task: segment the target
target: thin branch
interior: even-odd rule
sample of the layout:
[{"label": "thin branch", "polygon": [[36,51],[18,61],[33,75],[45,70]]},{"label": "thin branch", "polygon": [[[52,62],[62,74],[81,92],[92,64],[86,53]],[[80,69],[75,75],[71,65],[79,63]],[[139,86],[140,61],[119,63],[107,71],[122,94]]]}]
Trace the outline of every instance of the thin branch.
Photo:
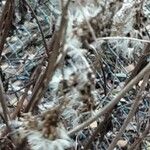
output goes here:
[{"label": "thin branch", "polygon": [[5,41],[6,43],[6,39],[8,36],[9,32],[11,29],[11,24],[12,26],[14,12],[15,6],[15,1],[13,0],[7,0],[5,4],[5,6],[2,13],[0,20],[0,57],[1,55],[4,47]]},{"label": "thin branch", "polygon": [[[90,46],[88,42],[86,40],[85,42],[85,46],[86,44],[87,48],[92,48],[94,53],[95,53],[96,58],[97,60],[96,59],[97,63],[97,67],[99,67],[102,71],[102,72],[104,83],[103,87],[105,96],[107,95],[107,86],[105,72],[103,67],[103,63],[101,54],[98,53],[94,47]],[[83,10],[83,7],[81,3],[77,1],[78,5],[79,5],[80,9],[81,10],[87,25],[87,27],[88,27],[94,41],[97,42],[97,40],[94,30],[91,25],[89,21],[88,21],[86,16]]]},{"label": "thin branch", "polygon": [[150,52],[150,43],[148,43],[145,48],[142,55],[140,57],[135,67],[134,68],[134,69],[131,74],[129,78],[126,79],[125,84],[125,85],[135,77],[148,63],[147,58]]},{"label": "thin branch", "polygon": [[[30,100],[26,108],[25,107],[25,112],[32,111],[33,111],[35,107],[39,102],[44,94],[53,75],[56,69],[57,64],[57,59],[60,53],[60,47],[65,43],[62,43],[64,40],[67,27],[67,21],[68,23],[67,14],[68,8],[70,1],[71,0],[68,0],[67,4],[66,5],[63,10],[61,22],[59,31],[55,31],[54,36],[53,34],[52,40],[49,47],[50,52],[52,52],[48,59],[48,64],[46,68],[36,84],[35,89],[34,87],[34,92],[33,92]],[[61,61],[60,59],[59,61]]]},{"label": "thin branch", "polygon": [[93,122],[97,120],[98,118],[106,113],[112,109],[129,90],[133,88],[132,87],[140,81],[146,73],[148,73],[150,69],[150,63],[148,63],[148,65],[136,76],[122,89],[114,99],[103,108],[98,111],[96,115],[92,117],[83,123],[79,125],[75,128],[68,132],[69,135],[72,135],[88,126]]},{"label": "thin branch", "polygon": [[108,129],[108,125],[110,124],[111,118],[111,112],[108,112],[104,117],[103,121],[100,122],[100,123],[93,133],[88,141],[89,142],[85,145],[84,150],[89,150],[92,143],[98,135],[99,133],[100,135],[99,141],[101,142],[103,140],[105,133],[106,135],[109,130]]},{"label": "thin branch", "polygon": [[145,137],[146,137],[150,130],[150,123],[148,120],[147,126],[141,136],[130,146],[129,150],[133,150],[134,149],[135,150],[138,144],[140,144]]},{"label": "thin branch", "polygon": [[122,135],[126,128],[126,127],[134,115],[136,111],[141,99],[143,95],[143,91],[144,91],[146,85],[149,78],[149,73],[147,74],[145,74],[140,90],[137,96],[136,97],[135,101],[134,102],[131,107],[130,111],[121,128],[116,136],[111,143],[108,148],[108,150],[110,150],[114,149],[114,148],[116,145],[118,141]]},{"label": "thin branch", "polygon": [[49,55],[49,51],[45,38],[41,25],[34,11],[30,5],[26,0],[24,0],[25,3],[28,7],[32,13],[37,23],[42,36],[42,38],[44,45],[47,55],[48,56]]},{"label": "thin branch", "polygon": [[114,36],[110,37],[103,37],[97,38],[97,40],[91,44],[93,45],[97,45],[97,43],[98,43],[102,40],[130,40],[140,42],[146,43],[150,43],[150,40],[144,40],[136,38],[128,37],[127,37]]},{"label": "thin branch", "polygon": [[3,90],[4,92],[2,82],[0,78],[0,101],[3,111],[3,113],[6,125],[8,129],[10,129],[9,124],[9,119],[10,121],[9,116],[9,115],[7,107],[5,98],[3,92],[4,94]]},{"label": "thin branch", "polygon": [[15,119],[18,115],[22,107],[26,97],[27,97],[30,85],[28,85],[25,90],[25,91],[20,100],[17,104],[17,106],[13,113],[11,115],[11,119]]}]

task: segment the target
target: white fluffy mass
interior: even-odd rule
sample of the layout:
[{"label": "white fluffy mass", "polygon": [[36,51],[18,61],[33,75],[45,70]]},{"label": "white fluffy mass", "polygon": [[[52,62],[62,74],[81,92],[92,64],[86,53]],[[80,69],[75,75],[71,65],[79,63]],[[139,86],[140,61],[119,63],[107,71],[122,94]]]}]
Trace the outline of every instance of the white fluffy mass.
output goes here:
[{"label": "white fluffy mass", "polygon": [[32,150],[65,150],[66,148],[70,148],[73,144],[71,140],[68,136],[65,131],[61,129],[57,129],[57,130],[59,133],[59,138],[58,138],[54,140],[50,140],[43,137],[42,133],[41,133],[37,131],[31,131],[27,137],[29,145],[30,145]]}]

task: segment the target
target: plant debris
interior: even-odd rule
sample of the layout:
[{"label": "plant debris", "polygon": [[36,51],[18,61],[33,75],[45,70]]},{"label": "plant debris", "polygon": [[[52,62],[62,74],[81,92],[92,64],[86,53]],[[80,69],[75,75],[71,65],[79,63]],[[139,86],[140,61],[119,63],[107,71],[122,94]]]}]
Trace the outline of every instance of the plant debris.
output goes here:
[{"label": "plant debris", "polygon": [[[114,149],[118,150],[127,149],[137,149],[148,150],[150,141],[149,137],[150,121],[150,93],[149,71],[150,45],[150,4],[148,0],[142,1],[128,0],[104,0],[100,1],[96,0],[53,0],[49,1],[45,0],[0,0],[0,55],[1,53],[0,65],[0,150],[17,150],[21,149],[32,150],[48,149],[55,150],[78,150],[76,149],[107,150]],[[130,108],[138,103],[135,111]],[[125,127],[123,132],[120,131],[124,125]],[[119,97],[117,104],[115,99]]]}]

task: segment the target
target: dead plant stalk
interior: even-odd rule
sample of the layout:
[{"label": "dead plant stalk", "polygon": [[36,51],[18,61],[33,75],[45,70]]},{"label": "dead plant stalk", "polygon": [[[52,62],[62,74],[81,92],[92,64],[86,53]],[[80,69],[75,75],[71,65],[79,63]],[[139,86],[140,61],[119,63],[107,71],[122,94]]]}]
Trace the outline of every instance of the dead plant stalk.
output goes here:
[{"label": "dead plant stalk", "polygon": [[122,126],[118,133],[111,143],[108,148],[108,150],[110,150],[114,149],[114,148],[116,145],[118,141],[122,135],[126,128],[126,127],[134,115],[136,111],[141,99],[143,95],[143,92],[148,81],[149,77],[149,73],[147,74],[145,74],[140,90],[137,95],[135,100],[134,103],[133,103],[129,113]]},{"label": "dead plant stalk", "polygon": [[5,98],[4,93],[3,87],[1,79],[0,80],[0,101],[3,112],[3,114],[7,128],[10,129],[9,125],[9,121],[10,119],[7,107]]},{"label": "dead plant stalk", "polygon": [[25,3],[28,7],[32,13],[38,25],[42,38],[43,42],[46,52],[47,56],[49,56],[49,50],[46,42],[42,28],[40,22],[39,22],[37,17],[34,11],[30,5],[26,0],[24,0]]},{"label": "dead plant stalk", "polygon": [[[148,120],[147,126],[140,137],[136,140],[135,141],[130,147],[129,150],[133,150],[134,148],[134,150],[138,149],[139,147],[139,144],[141,144],[142,140],[146,137],[150,130],[150,123]],[[138,147],[138,148],[137,148],[137,147]]]},{"label": "dead plant stalk", "polygon": [[[36,84],[34,85],[36,85],[33,91],[33,93],[31,97],[30,101],[27,106],[25,110],[25,112],[32,111],[39,102],[44,94],[53,75],[56,69],[57,64],[56,64],[58,57],[60,53],[60,48],[65,44],[61,42],[65,41],[62,39],[65,39],[65,35],[67,27],[67,22],[68,20],[66,16],[67,16],[67,12],[70,0],[69,0],[64,8],[62,13],[62,17],[60,27],[60,29],[54,33],[49,49],[50,52],[52,52],[51,55],[49,55],[47,67],[46,68]],[[59,63],[64,60],[60,59],[62,60],[59,60]],[[63,56],[62,58],[64,58]]]},{"label": "dead plant stalk", "polygon": [[92,117],[83,123],[79,125],[75,128],[68,132],[69,135],[72,135],[88,126],[93,122],[97,120],[100,117],[109,111],[113,109],[113,108],[120,100],[133,86],[134,85],[138,83],[143,77],[143,76],[149,72],[150,68],[150,63],[148,63],[141,72],[130,81],[118,94],[114,99],[103,108],[98,111],[96,115]]}]

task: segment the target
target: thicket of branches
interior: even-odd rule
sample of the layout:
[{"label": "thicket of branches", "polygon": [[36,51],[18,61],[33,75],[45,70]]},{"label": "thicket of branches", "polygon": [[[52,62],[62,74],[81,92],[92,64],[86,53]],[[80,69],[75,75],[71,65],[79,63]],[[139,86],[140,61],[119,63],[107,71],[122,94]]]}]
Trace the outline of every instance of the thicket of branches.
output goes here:
[{"label": "thicket of branches", "polygon": [[[150,146],[150,100],[149,90],[150,62],[150,4],[148,0],[78,0],[74,1],[68,0],[44,1],[38,0],[2,0],[0,3],[0,50],[1,62],[0,75],[1,75],[0,84],[0,150],[15,150],[19,149],[32,150],[49,149],[54,150],[75,149],[105,149],[109,150],[118,149],[148,149]],[[16,42],[23,41],[21,46]]]}]

